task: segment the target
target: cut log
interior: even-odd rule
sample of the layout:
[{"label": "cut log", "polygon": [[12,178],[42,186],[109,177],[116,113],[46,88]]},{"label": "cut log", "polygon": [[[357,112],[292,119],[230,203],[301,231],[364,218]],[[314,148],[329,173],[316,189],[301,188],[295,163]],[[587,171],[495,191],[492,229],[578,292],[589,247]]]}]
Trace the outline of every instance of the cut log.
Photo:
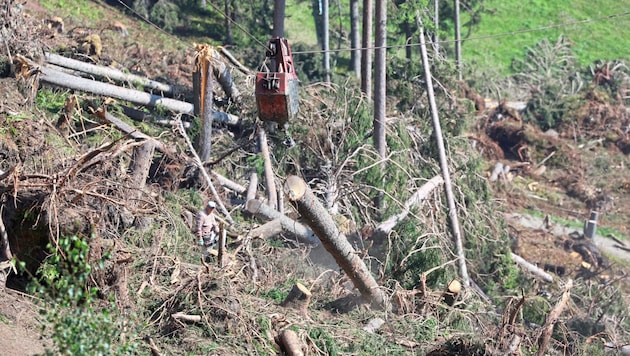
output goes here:
[{"label": "cut log", "polygon": [[279,338],[279,343],[284,350],[287,356],[303,356],[304,354],[303,349],[303,345],[298,336],[293,330],[289,329],[285,329],[280,333]]},{"label": "cut log", "polygon": [[136,104],[151,106],[152,107],[161,106],[167,109],[178,113],[193,114],[194,110],[193,104],[181,101],[147,93],[141,91],[124,88],[117,86],[88,79],[78,77],[57,71],[45,65],[39,68],[43,74],[40,78],[43,82],[75,90],[87,92],[98,95],[107,96],[132,102]]},{"label": "cut log", "polygon": [[298,211],[321,241],[324,247],[334,258],[337,263],[345,272],[364,298],[375,307],[383,309],[391,309],[386,294],[379,286],[364,262],[349,243],[345,235],[339,230],[334,221],[303,180],[296,176],[289,176],[284,185],[284,191],[289,200],[295,203]]},{"label": "cut log", "polygon": [[267,220],[273,220],[275,219],[280,220],[283,230],[296,236],[299,242],[314,245],[319,244],[319,240],[313,231],[302,224],[292,219],[263,203],[257,200],[248,200],[245,206],[245,210],[251,214]]},{"label": "cut log", "polygon": [[283,231],[282,223],[280,219],[275,219],[268,222],[256,228],[251,230],[247,235],[254,237],[259,237],[265,239],[273,237],[279,234]]},{"label": "cut log", "polygon": [[160,92],[163,94],[168,94],[172,95],[174,92],[174,88],[167,84],[162,83],[140,76],[123,72],[115,68],[99,66],[72,59],[52,53],[45,53],[45,58],[46,62],[56,65],[74,70],[91,74],[98,77],[106,78],[120,82],[127,82]]},{"label": "cut log", "polygon": [[242,194],[246,192],[247,188],[244,186],[233,181],[218,173],[213,171],[214,172],[212,172],[217,181],[220,185],[237,193]]},{"label": "cut log", "polygon": [[250,176],[249,186],[248,187],[246,197],[246,201],[248,201],[256,198],[257,187],[258,183],[258,177],[256,172],[252,172]]},{"label": "cut log", "polygon": [[308,306],[309,306],[312,294],[304,285],[300,283],[296,283],[292,288],[285,299],[281,304],[282,307],[288,307],[296,309],[302,312],[302,314],[306,316],[308,311]]},{"label": "cut log", "polygon": [[514,262],[535,276],[539,278],[548,283],[553,283],[553,277],[542,269],[527,261],[521,257],[511,252],[511,256]]}]

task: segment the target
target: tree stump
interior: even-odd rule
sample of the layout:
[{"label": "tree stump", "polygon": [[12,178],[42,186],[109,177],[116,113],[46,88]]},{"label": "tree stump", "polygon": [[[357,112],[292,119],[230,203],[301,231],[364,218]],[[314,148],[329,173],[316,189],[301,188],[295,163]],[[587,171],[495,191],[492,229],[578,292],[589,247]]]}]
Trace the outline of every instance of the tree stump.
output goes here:
[{"label": "tree stump", "polygon": [[281,304],[282,307],[291,307],[300,311],[301,311],[306,317],[312,294],[305,286],[300,283],[296,283],[291,290],[285,299]]}]

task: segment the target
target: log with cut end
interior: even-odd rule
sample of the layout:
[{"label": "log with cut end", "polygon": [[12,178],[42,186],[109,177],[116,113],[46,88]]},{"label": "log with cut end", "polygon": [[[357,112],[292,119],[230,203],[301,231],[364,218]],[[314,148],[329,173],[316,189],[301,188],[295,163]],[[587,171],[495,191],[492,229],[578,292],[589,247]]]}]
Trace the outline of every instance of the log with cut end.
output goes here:
[{"label": "log with cut end", "polygon": [[288,176],[284,186],[284,191],[287,197],[296,204],[298,211],[320,240],[325,249],[333,256],[337,263],[346,273],[364,298],[374,306],[383,309],[389,309],[389,304],[385,293],[379,286],[363,261],[352,247],[345,236],[338,228],[330,215],[301,178],[294,176]]},{"label": "log with cut end", "polygon": [[285,299],[281,304],[281,306],[286,307],[290,307],[301,311],[305,316],[307,313],[311,298],[312,294],[305,286],[300,283],[296,283],[291,290]]},{"label": "log with cut end", "polygon": [[251,230],[247,235],[254,237],[259,237],[265,239],[273,237],[279,234],[283,231],[281,219],[275,219],[268,222],[256,228]]},{"label": "log with cut end", "polygon": [[303,356],[304,354],[303,349],[303,345],[298,336],[293,330],[289,329],[285,329],[280,333],[279,338],[279,343],[282,347],[288,356]]}]

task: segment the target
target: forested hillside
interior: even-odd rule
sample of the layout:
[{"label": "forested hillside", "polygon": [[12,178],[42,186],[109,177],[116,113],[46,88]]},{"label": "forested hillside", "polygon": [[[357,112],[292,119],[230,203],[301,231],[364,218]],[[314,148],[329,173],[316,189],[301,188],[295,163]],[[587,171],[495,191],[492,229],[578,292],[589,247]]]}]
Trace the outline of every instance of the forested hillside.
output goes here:
[{"label": "forested hillside", "polygon": [[[364,355],[368,354],[485,355],[625,355],[630,353],[630,179],[630,79],[628,41],[620,29],[630,20],[621,3],[460,1],[462,61],[456,61],[454,2],[408,1],[372,2],[374,31],[362,40],[368,1],[287,1],[282,23],[294,57],[283,69],[294,68],[299,79],[297,113],[286,122],[263,122],[256,92],[272,88],[282,72],[273,72],[256,90],[257,74],[275,68],[265,53],[274,53],[268,41],[279,28],[271,1],[28,1],[0,0],[1,49],[0,142],[0,341],[6,354],[139,355]],[[197,231],[197,215],[212,200],[220,237],[209,251]]]}]

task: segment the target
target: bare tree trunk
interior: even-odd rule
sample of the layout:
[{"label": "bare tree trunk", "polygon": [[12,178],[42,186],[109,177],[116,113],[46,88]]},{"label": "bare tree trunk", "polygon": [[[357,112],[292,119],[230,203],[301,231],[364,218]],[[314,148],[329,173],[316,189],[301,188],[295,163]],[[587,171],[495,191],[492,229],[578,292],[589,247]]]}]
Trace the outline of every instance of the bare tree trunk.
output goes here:
[{"label": "bare tree trunk", "polygon": [[249,186],[248,187],[246,195],[246,201],[248,201],[256,198],[258,181],[258,177],[256,172],[252,172],[250,176]]},{"label": "bare tree trunk", "polygon": [[285,8],[285,0],[274,0],[274,7],[273,24],[272,37],[284,37],[284,30]]},{"label": "bare tree trunk", "polygon": [[[385,159],[387,155],[386,130],[386,46],[387,4],[387,0],[376,0],[375,52],[374,71],[374,107],[373,130],[373,137],[374,145],[382,161],[381,167],[384,172],[387,164]],[[380,192],[375,202],[377,207],[381,207],[383,203],[383,193]]]},{"label": "bare tree trunk", "polygon": [[462,78],[462,65],[461,42],[461,35],[460,26],[461,28],[460,19],[460,4],[459,0],[454,0],[455,20],[454,18],[455,28],[456,55],[456,65],[458,74],[458,78],[461,82]]},{"label": "bare tree trunk", "polygon": [[278,203],[277,192],[275,182],[275,175],[273,171],[266,134],[264,129],[262,126],[258,128],[259,132],[259,148],[264,161],[265,174],[265,178],[267,191],[268,203],[273,209],[277,209],[277,201]]},{"label": "bare tree trunk", "polygon": [[439,33],[439,0],[434,0],[434,27],[433,42],[434,52],[439,53],[440,48],[438,31]]},{"label": "bare tree trunk", "polygon": [[350,11],[351,31],[350,35],[351,45],[351,59],[350,70],[355,72],[356,77],[360,77],[361,57],[361,53],[359,49],[361,40],[360,33],[360,27],[359,4],[359,0],[350,0]]},{"label": "bare tree trunk", "polygon": [[372,43],[373,9],[373,4],[372,0],[363,0],[363,18],[362,41],[361,66],[361,90],[368,100],[371,100],[372,96],[372,54],[373,48]]},{"label": "bare tree trunk", "polygon": [[303,180],[296,176],[288,176],[284,186],[284,191],[290,201],[295,203],[298,211],[319,238],[327,251],[333,256],[337,263],[345,272],[364,298],[375,307],[386,309],[390,308],[385,292],[381,289],[363,261],[352,247],[343,233],[338,228],[331,217]]},{"label": "bare tree trunk", "polygon": [[[129,169],[131,173],[129,179],[128,197],[132,198],[129,201],[131,205],[130,208],[134,209],[139,207],[139,199],[142,195],[153,159],[156,143],[154,139],[149,139],[139,146],[134,148]],[[138,228],[143,229],[149,227],[149,218],[139,216],[134,214],[135,218],[134,225]]]},{"label": "bare tree trunk", "polygon": [[208,161],[211,155],[212,139],[212,129],[213,111],[212,107],[213,99],[213,81],[211,75],[212,64],[210,60],[212,57],[211,53],[212,49],[207,46],[200,46],[197,52],[195,70],[193,74],[193,84],[195,108],[195,114],[201,118],[201,128],[196,147],[202,162]]},{"label": "bare tree trunk", "polygon": [[248,200],[245,206],[245,210],[251,214],[269,220],[278,220],[281,222],[283,230],[296,236],[299,241],[308,244],[315,245],[319,244],[319,240],[313,231],[302,224],[292,219],[263,203],[257,200]]},{"label": "bare tree trunk", "polygon": [[135,90],[119,87],[114,85],[74,76],[54,70],[44,65],[40,67],[41,71],[43,75],[40,77],[41,81],[75,90],[87,92],[98,95],[107,96],[132,102],[136,104],[145,105],[154,107],[158,105],[179,113],[194,114],[194,108],[193,104],[173,99],[163,97]]},{"label": "bare tree trunk", "polygon": [[323,37],[323,45],[324,57],[323,61],[324,73],[324,80],[327,84],[331,79],[330,56],[330,45],[329,22],[329,4],[328,0],[321,0],[323,13],[322,15],[323,19],[323,27],[322,31]]},{"label": "bare tree trunk", "polygon": [[131,83],[135,85],[139,85],[146,88],[155,90],[163,94],[172,94],[175,92],[174,88],[170,85],[162,83],[140,76],[123,72],[114,68],[99,66],[72,59],[59,55],[47,52],[45,55],[46,62],[63,67],[91,74],[100,77],[120,82]]},{"label": "bare tree trunk", "polygon": [[432,78],[427,54],[424,31],[421,22],[420,14],[418,12],[417,17],[417,23],[420,33],[420,39],[423,65],[425,73],[425,80],[432,118],[434,131],[439,153],[439,158],[442,174],[444,181],[448,207],[448,213],[450,220],[458,258],[460,276],[466,288],[470,287],[470,279],[468,274],[458,216],[450,176],[443,136],[438,115],[437,107],[433,90]]},{"label": "bare tree trunk", "polygon": [[224,7],[225,21],[226,37],[225,41],[227,45],[235,43],[234,42],[232,33],[231,18],[232,20],[231,7],[232,0],[224,0]]}]

